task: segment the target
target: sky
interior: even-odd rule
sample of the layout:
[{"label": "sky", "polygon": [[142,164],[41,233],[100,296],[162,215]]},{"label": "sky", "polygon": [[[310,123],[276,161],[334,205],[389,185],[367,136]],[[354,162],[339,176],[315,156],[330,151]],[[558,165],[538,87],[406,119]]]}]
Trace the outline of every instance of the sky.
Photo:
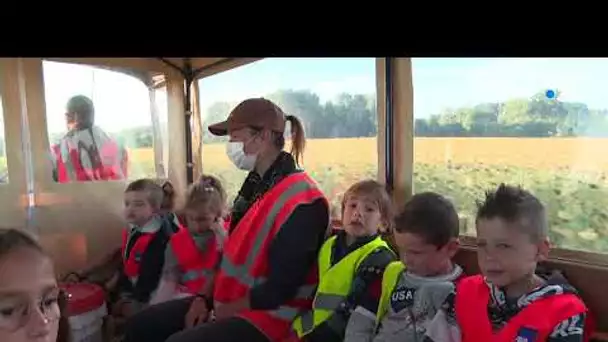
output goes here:
[{"label": "sky", "polygon": [[[540,90],[560,89],[563,100],[585,102],[592,108],[608,108],[608,59],[506,58],[418,58],[413,60],[415,118],[424,118],[436,113],[447,107],[460,107],[486,102],[502,101],[516,97],[529,97]],[[217,101],[236,102],[251,96],[261,96],[280,89],[311,90],[318,94],[323,102],[330,100],[343,92],[369,94],[375,93],[375,58],[269,58],[200,80],[201,102],[204,108]],[[150,125],[150,108],[147,88],[138,80],[120,73],[87,66],[44,61],[44,72],[47,116],[49,132],[54,133],[65,131],[64,114],[65,102],[73,95],[82,94],[92,97],[96,106],[96,120],[98,125],[111,132],[132,127]],[[162,121],[166,121],[166,93],[158,92],[157,99]]]}]

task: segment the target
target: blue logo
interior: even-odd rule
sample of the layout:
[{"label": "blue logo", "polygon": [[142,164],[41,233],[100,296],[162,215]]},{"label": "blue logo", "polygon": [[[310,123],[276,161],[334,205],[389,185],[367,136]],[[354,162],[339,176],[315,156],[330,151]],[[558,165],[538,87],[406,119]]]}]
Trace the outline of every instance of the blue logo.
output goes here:
[{"label": "blue logo", "polygon": [[530,328],[524,327],[523,327],[519,329],[518,334],[515,341],[518,342],[533,342],[537,341],[537,336],[538,334],[536,330]]},{"label": "blue logo", "polygon": [[557,94],[556,93],[554,90],[548,89],[550,90],[547,90],[545,94],[548,99],[555,99]]}]

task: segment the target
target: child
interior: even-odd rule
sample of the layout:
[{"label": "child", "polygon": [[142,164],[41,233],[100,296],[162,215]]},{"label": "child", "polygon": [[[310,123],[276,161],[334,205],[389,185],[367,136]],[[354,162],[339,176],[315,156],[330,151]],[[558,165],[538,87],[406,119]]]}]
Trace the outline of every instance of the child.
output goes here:
[{"label": "child", "polygon": [[[173,300],[151,307],[130,318],[126,325],[124,342],[151,341],[164,341],[173,334],[206,321],[212,308],[211,297],[215,269],[219,266],[222,244],[225,238],[226,230],[223,226],[222,215],[225,207],[226,197],[221,183],[217,178],[205,175],[196,183],[191,185],[187,192],[184,209],[180,211],[195,242],[205,259],[208,266],[205,270],[209,275],[203,287],[195,296]],[[164,279],[168,282],[177,280],[177,275],[169,275]],[[161,286],[172,287],[166,284]]]},{"label": "child", "polygon": [[458,281],[463,273],[460,266],[453,264],[452,259],[458,250],[459,220],[456,210],[450,201],[435,193],[428,192],[414,195],[395,219],[395,231],[394,236],[402,261],[393,262],[387,267],[382,280],[382,294],[378,312],[370,312],[364,308],[357,307],[348,324],[345,342],[368,341],[384,341],[388,342],[399,341],[423,342],[425,329],[447,298],[453,291],[453,282]]},{"label": "child", "polygon": [[182,226],[173,213],[162,213],[161,208],[164,197],[163,188],[155,181],[148,179],[141,179],[130,183],[125,192],[125,216],[130,226],[123,234],[122,254],[123,258],[123,268],[118,285],[120,299],[112,310],[116,316],[128,317],[148,304],[161,302],[172,298],[177,292],[168,290],[168,284],[174,284],[173,290],[196,295],[205,285],[208,271],[213,268],[216,256],[209,258],[200,252],[187,229]]},{"label": "child", "polygon": [[[227,214],[227,194],[220,180],[213,176],[204,174],[199,177],[198,184],[201,185],[197,187],[193,186],[190,191],[186,202],[191,214],[201,211],[205,211],[212,215],[213,219],[213,224],[209,225],[204,224],[203,226],[199,227],[199,231],[213,230],[218,241],[218,247],[221,249],[228,234],[229,222],[229,214]],[[194,229],[189,227],[191,231]],[[191,218],[197,216],[193,215]]]},{"label": "child", "polygon": [[31,237],[21,231],[12,229],[0,229],[0,342],[23,342],[30,341],[53,342],[69,342],[69,327],[66,317],[61,317],[60,298],[60,290],[56,281],[52,261],[43,251],[39,244]]},{"label": "child", "polygon": [[463,279],[458,286],[453,310],[448,306],[448,313],[455,311],[455,318],[462,334],[462,341],[527,341],[578,342],[584,340],[585,321],[587,309],[572,287],[565,283],[550,283],[535,273],[538,263],[547,259],[550,247],[548,239],[548,224],[544,206],[534,195],[520,188],[501,184],[496,191],[487,194],[484,202],[479,205],[476,220],[476,226],[478,246],[478,262],[482,274]]},{"label": "child", "polygon": [[[193,294],[202,295],[211,295],[213,272],[219,265],[220,255],[223,242],[227,235],[222,216],[225,206],[225,194],[220,181],[213,176],[202,175],[197,183],[191,185],[187,192],[185,204],[182,213],[193,242],[200,253],[201,263],[205,265],[206,280],[205,287]],[[171,293],[177,294],[173,298],[178,298],[193,295],[189,290],[179,290],[180,275],[177,260],[173,257],[174,253],[168,253],[165,262],[165,268],[169,273],[164,275],[162,284],[162,292],[159,288],[159,301],[164,301],[172,298]]]},{"label": "child", "polygon": [[313,342],[322,342],[343,341],[347,323],[353,309],[358,306],[362,307],[371,312],[375,312],[379,302],[381,276],[386,266],[396,258],[386,242],[380,237],[379,231],[389,230],[392,224],[392,204],[384,186],[373,180],[367,180],[356,183],[347,190],[342,200],[342,219],[343,229],[328,239],[323,245],[318,257],[319,281],[312,310],[301,315],[294,323],[294,329],[299,338]]},{"label": "child", "polygon": [[[82,282],[82,281],[95,283],[103,287],[106,291],[110,293],[110,297],[114,297],[112,293],[117,283],[120,268],[122,263],[121,248],[116,248],[116,250],[106,256],[101,262],[86,270],[80,273],[72,272],[65,276],[64,282]],[[175,192],[173,186],[169,180],[163,179],[158,179],[157,182],[162,187],[163,195],[163,199],[160,208],[159,214],[167,214],[172,212],[175,199]]]}]

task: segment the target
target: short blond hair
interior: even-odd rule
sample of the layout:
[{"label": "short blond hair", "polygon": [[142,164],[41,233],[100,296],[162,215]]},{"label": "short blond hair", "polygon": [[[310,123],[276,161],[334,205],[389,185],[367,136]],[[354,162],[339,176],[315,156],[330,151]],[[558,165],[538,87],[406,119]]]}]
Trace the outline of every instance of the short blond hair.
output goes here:
[{"label": "short blond hair", "polygon": [[391,198],[384,185],[383,185],[375,180],[369,179],[360,181],[350,186],[343,196],[341,206],[341,213],[343,216],[346,202],[351,196],[364,196],[369,198],[377,204],[382,218],[387,224],[386,231],[392,231],[393,223],[394,210]]}]

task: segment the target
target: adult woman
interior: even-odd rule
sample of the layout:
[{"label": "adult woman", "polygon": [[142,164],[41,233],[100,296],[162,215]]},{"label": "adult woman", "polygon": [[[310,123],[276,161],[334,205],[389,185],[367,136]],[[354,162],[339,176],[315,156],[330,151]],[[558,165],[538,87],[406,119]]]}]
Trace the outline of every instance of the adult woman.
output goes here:
[{"label": "adult woman", "polygon": [[[314,263],[329,226],[329,206],[327,200],[306,173],[297,168],[306,142],[301,122],[295,116],[287,115],[271,101],[261,98],[247,99],[233,109],[226,121],[209,126],[211,134],[231,136],[226,153],[237,168],[250,171],[236,198],[231,212],[229,236],[224,247],[224,253],[215,281],[213,299],[216,322],[202,324],[175,334],[167,341],[176,342],[203,341],[208,342],[231,341],[272,342],[281,340],[290,334],[291,324],[298,312],[309,306],[316,283]],[[160,336],[160,329],[166,331],[168,326],[175,323],[166,321],[170,317],[178,316],[183,319],[179,324],[184,327],[183,318],[190,304],[168,303],[151,308],[134,318],[127,329],[127,341],[163,341],[166,336]],[[284,133],[287,120],[291,123],[292,153],[283,152],[285,144]],[[208,308],[204,301],[193,300],[200,306],[203,321]]]}]

